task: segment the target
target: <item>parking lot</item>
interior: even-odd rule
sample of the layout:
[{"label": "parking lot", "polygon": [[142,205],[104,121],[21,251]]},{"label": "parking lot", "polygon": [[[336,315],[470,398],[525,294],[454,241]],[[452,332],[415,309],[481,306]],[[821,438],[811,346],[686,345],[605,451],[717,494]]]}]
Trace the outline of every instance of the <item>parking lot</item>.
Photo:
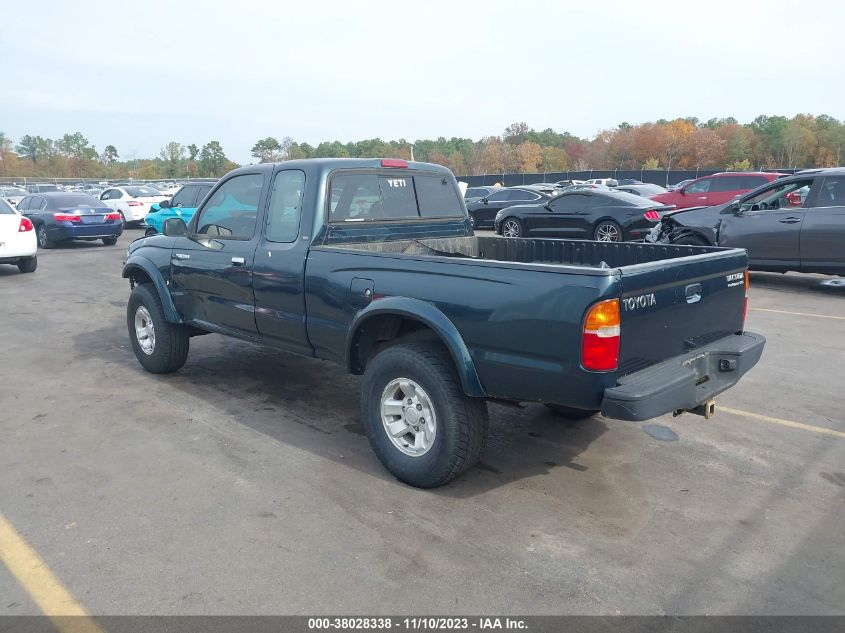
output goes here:
[{"label": "parking lot", "polygon": [[[37,273],[21,274],[12,266],[0,266],[0,416],[2,420],[0,513],[87,612],[94,614],[524,613],[539,614],[832,614],[845,612],[845,390],[842,385],[845,350],[845,284],[817,275],[752,273],[748,328],[768,337],[764,360],[736,387],[719,398],[715,419],[686,415],[638,424],[595,417],[579,423],[562,422],[537,404],[519,410],[491,404],[491,435],[480,465],[444,488],[427,492],[399,484],[382,468],[363,434],[358,415],[358,380],[332,364],[291,356],[219,336],[194,337],[187,365],[175,375],[156,376],[142,371],[128,343],[125,313],[128,284],[119,274],[128,242],[143,233],[133,228],[113,247],[81,242],[40,253]],[[19,615],[40,613],[38,603],[0,564],[0,612]]]}]

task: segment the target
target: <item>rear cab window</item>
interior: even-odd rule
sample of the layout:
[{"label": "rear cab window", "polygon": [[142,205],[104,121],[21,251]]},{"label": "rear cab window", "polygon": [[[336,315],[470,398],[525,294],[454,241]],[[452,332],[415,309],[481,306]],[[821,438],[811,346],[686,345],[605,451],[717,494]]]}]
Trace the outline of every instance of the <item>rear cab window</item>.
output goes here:
[{"label": "rear cab window", "polygon": [[460,193],[449,177],[443,174],[419,172],[377,172],[336,173],[331,177],[329,195],[329,222],[394,221],[424,218],[461,218],[464,214]]}]

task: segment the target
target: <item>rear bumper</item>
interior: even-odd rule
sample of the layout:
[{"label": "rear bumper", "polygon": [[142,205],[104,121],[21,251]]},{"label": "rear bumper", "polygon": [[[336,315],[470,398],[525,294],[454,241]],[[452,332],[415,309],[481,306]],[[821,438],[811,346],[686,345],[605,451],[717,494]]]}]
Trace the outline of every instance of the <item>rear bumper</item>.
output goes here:
[{"label": "rear bumper", "polygon": [[616,386],[605,390],[601,413],[606,417],[634,421],[647,420],[674,411],[692,409],[731,387],[759,361],[765,344],[765,338],[759,334],[746,332],[738,335],[731,335],[683,355],[620,378]]},{"label": "rear bumper", "polygon": [[48,238],[55,241],[70,239],[96,239],[106,237],[116,237],[121,235],[123,231],[121,222],[114,222],[112,223],[90,224],[83,224],[71,226],[57,226],[48,228]]}]

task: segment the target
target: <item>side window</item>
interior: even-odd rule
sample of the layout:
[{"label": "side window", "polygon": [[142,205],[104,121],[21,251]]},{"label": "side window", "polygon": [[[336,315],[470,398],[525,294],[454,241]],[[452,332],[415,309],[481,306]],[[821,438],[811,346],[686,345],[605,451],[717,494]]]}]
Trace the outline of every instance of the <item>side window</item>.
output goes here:
[{"label": "side window", "polygon": [[233,239],[249,239],[254,235],[259,201],[264,177],[260,174],[246,174],[233,177],[220,186],[207,201],[200,214],[197,224],[196,234]]},{"label": "side window", "polygon": [[500,202],[509,200],[510,191],[507,190],[503,191],[499,191],[489,196],[488,199],[491,202]]},{"label": "side window", "polygon": [[274,178],[266,226],[266,237],[268,241],[285,243],[294,242],[298,236],[305,182],[305,173],[299,170],[285,170],[277,173]]},{"label": "side window", "polygon": [[462,217],[464,212],[460,202],[459,194],[453,186],[451,180],[443,176],[431,175],[414,175],[414,181],[419,209],[419,216],[424,217]]},{"label": "side window", "polygon": [[742,189],[753,189],[765,184],[768,182],[766,178],[762,176],[747,176],[742,179]]},{"label": "side window", "polygon": [[817,195],[816,200],[813,206],[818,207],[845,206],[845,177],[837,176],[825,178]]},{"label": "side window", "polygon": [[745,177],[739,176],[722,176],[722,177],[713,177],[710,189],[711,192],[723,192],[741,190],[746,188],[744,185],[745,181]]},{"label": "side window", "polygon": [[530,201],[539,199],[540,196],[534,193],[522,190],[512,190],[508,198],[509,201]]},{"label": "side window", "polygon": [[571,194],[558,197],[551,202],[552,207],[555,211],[564,212],[573,211],[586,208],[589,204],[589,196],[582,194]]},{"label": "side window", "polygon": [[711,186],[714,179],[706,178],[693,183],[692,183],[685,188],[686,193],[706,193],[711,191]]},{"label": "side window", "polygon": [[124,194],[121,190],[117,189],[113,189],[111,193],[111,199],[121,199],[129,196],[124,196]]},{"label": "side window", "polygon": [[189,185],[184,187],[178,192],[174,196],[171,201],[171,207],[192,207],[193,205],[198,187]]},{"label": "side window", "polygon": [[781,183],[770,186],[750,197],[744,198],[740,204],[740,209],[745,212],[753,212],[800,207],[804,205],[812,180],[800,180],[787,183]]},{"label": "side window", "polygon": [[31,197],[26,197],[21,200],[17,206],[18,211],[24,211],[29,209],[29,204],[31,200]]}]

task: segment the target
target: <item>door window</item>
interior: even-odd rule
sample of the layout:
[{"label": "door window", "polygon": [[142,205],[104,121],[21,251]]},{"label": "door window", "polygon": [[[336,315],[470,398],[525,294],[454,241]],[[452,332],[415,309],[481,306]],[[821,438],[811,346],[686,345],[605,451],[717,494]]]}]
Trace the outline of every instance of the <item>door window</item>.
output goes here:
[{"label": "door window", "polygon": [[46,208],[46,198],[36,196],[31,200],[30,205],[30,210],[42,210]]},{"label": "door window", "polygon": [[287,243],[294,242],[298,236],[305,182],[305,173],[299,170],[285,170],[277,173],[274,179],[267,219],[266,230],[266,237],[267,241]]},{"label": "door window", "polygon": [[710,191],[712,185],[713,179],[706,178],[692,183],[685,188],[685,192],[694,194],[701,193],[706,193]]},{"label": "door window", "polygon": [[725,176],[713,178],[710,190],[712,192],[723,192],[734,191],[753,188],[753,187],[745,187],[746,178],[742,176]]},{"label": "door window", "polygon": [[803,207],[806,200],[806,193],[812,183],[811,179],[776,184],[766,188],[750,197],[744,198],[740,204],[740,210],[746,212],[755,212],[791,208],[798,208]]},{"label": "door window", "polygon": [[26,197],[20,201],[17,207],[18,211],[22,211],[29,210],[29,206],[31,199],[31,197]]},{"label": "door window", "polygon": [[251,239],[255,231],[257,212],[264,177],[259,174],[246,174],[233,177],[220,186],[212,195],[203,208],[198,218],[196,234],[207,235],[225,239],[235,239],[246,240]]},{"label": "door window", "polygon": [[845,177],[825,177],[815,201],[814,207],[822,207],[845,206]]},{"label": "door window", "polygon": [[537,194],[522,190],[512,190],[508,197],[508,201],[529,201],[536,200],[541,197]]},{"label": "door window", "polygon": [[170,205],[172,207],[184,207],[189,208],[193,206],[198,187],[191,185],[187,185],[180,190],[172,199]]},{"label": "door window", "polygon": [[589,206],[590,196],[576,193],[561,196],[551,201],[552,208],[557,212],[572,212],[585,209]]},{"label": "door window", "polygon": [[506,190],[504,191],[499,191],[495,193],[488,197],[488,202],[503,202],[509,200],[510,192]]}]

